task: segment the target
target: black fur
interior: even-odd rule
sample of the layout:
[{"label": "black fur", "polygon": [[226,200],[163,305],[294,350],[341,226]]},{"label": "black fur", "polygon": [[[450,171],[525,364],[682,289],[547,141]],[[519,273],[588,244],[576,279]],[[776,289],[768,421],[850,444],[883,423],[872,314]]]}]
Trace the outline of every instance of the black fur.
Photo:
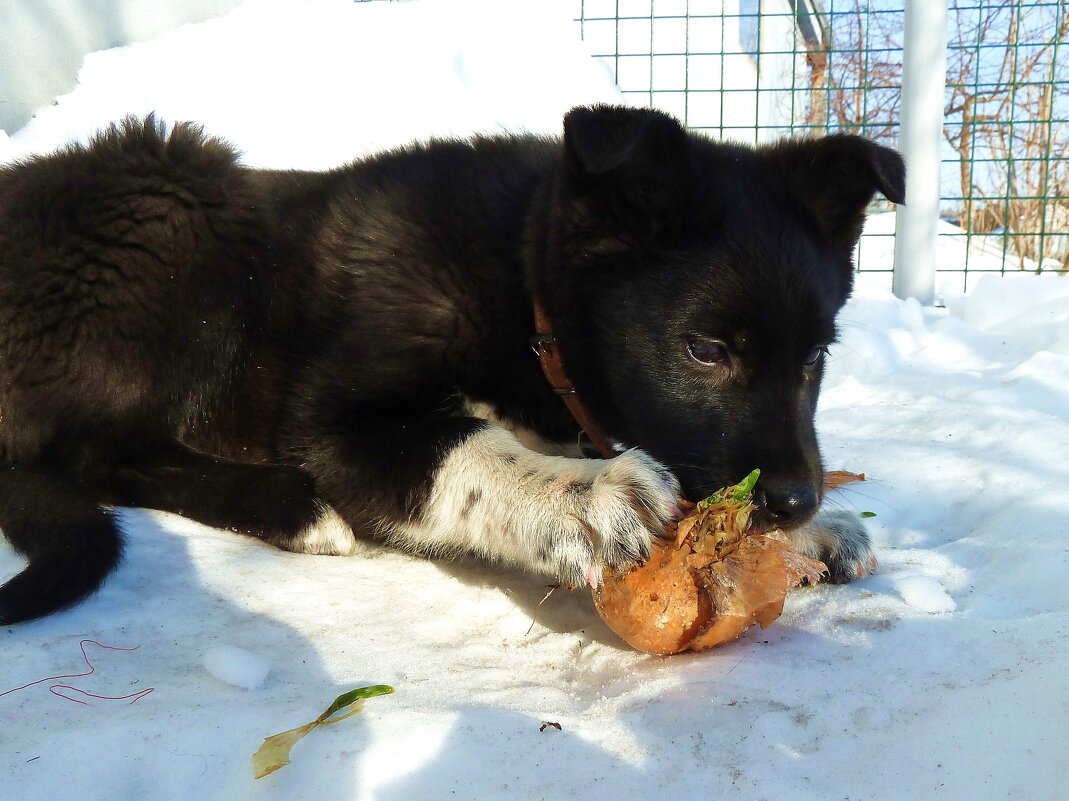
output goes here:
[{"label": "black fur", "polygon": [[[574,441],[578,429],[544,380],[530,348],[533,292],[542,295],[579,393],[614,440],[644,449],[673,470],[693,498],[761,467],[767,523],[796,524],[813,514],[822,471],[812,423],[822,367],[803,368],[806,357],[835,338],[834,317],[851,290],[851,255],[866,205],[877,190],[900,203],[905,171],[897,154],[853,136],[755,149],[705,141],[660,112],[598,106],[569,113],[562,140],[506,136],[414,145],[323,174],[247,170],[231,148],[190,126],[127,121],[82,146],[0,170],[0,527],[31,565],[0,589],[0,624],[32,618],[77,601],[96,588],[120,558],[120,535],[104,504],[139,505],[176,512],[290,547],[328,503],[359,533],[382,533],[424,514],[435,471],[453,449],[490,424],[465,415],[465,402],[485,402],[502,418],[558,442]],[[723,341],[732,356],[728,366],[701,366],[686,351],[692,337]],[[470,493],[464,515],[492,499]]]}]

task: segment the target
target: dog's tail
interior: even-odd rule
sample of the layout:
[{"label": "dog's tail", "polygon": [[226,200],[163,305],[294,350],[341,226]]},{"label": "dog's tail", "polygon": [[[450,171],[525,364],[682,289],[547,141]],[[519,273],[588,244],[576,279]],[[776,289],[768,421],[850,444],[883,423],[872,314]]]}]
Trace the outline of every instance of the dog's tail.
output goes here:
[{"label": "dog's tail", "polygon": [[40,617],[76,603],[95,591],[120,560],[122,551],[122,536],[113,514],[100,507],[91,493],[59,475],[35,466],[0,464],[0,528],[9,542],[29,563],[24,570],[0,587],[0,626]]}]

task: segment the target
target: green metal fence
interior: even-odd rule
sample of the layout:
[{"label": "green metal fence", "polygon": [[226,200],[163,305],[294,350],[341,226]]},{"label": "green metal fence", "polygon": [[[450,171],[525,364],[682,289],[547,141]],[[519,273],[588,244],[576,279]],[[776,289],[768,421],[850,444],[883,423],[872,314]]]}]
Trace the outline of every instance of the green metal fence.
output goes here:
[{"label": "green metal fence", "polygon": [[[661,108],[679,116],[689,127],[719,137],[758,143],[786,136],[818,135],[836,131],[859,133],[892,146],[897,142],[905,0],[576,0],[576,18],[584,38],[610,69],[629,102]],[[942,286],[963,289],[978,272],[1065,272],[1069,258],[1069,0],[950,0],[939,260]],[[885,276],[889,286],[893,249],[894,217],[878,204],[858,254],[860,270]]]}]

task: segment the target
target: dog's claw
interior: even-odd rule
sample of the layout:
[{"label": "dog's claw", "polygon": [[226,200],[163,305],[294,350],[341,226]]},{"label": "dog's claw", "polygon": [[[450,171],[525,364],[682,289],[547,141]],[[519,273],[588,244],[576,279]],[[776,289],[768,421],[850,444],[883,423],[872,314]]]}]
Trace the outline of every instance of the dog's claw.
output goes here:
[{"label": "dog's claw", "polygon": [[875,557],[870,556],[867,561],[867,566],[861,562],[856,563],[855,571],[857,579],[861,579],[873,574],[878,568],[878,563]]},{"label": "dog's claw", "polygon": [[600,585],[600,577],[596,568],[592,567],[588,569],[586,577],[587,584],[593,589],[597,589]]}]

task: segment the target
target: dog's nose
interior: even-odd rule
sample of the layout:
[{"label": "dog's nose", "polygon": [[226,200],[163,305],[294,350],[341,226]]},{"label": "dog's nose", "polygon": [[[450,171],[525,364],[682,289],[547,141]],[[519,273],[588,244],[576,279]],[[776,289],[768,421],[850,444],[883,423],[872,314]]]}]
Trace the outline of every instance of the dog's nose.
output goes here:
[{"label": "dog's nose", "polygon": [[764,512],[763,516],[776,527],[788,527],[805,521],[815,513],[819,504],[819,498],[817,490],[808,484],[792,482],[779,482],[762,478],[755,489],[753,502]]}]

